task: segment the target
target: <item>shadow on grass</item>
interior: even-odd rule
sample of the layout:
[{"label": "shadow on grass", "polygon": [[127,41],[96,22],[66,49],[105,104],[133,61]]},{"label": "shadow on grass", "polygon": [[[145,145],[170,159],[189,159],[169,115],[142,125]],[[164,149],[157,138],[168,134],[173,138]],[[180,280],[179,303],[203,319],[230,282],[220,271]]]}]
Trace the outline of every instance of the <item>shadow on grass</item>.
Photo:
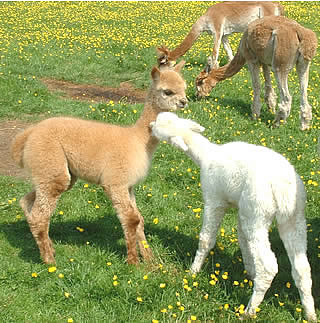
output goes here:
[{"label": "shadow on grass", "polygon": [[[120,224],[115,214],[111,214],[95,220],[68,221],[67,219],[54,219],[51,224],[50,235],[54,244],[73,245],[81,247],[88,241],[93,245],[119,255],[126,257],[126,248],[123,239],[123,232]],[[291,266],[282,242],[275,227],[270,234],[272,249],[276,255],[279,267],[279,271],[266,294],[264,301],[277,303],[278,299],[273,294],[279,294],[282,299],[288,297],[293,305],[288,305],[290,310],[294,314],[296,304],[300,298],[291,275]],[[157,240],[169,253],[174,255],[176,261],[182,264],[184,268],[188,269],[193,259],[198,246],[198,241],[182,233],[171,230],[154,225],[145,225],[146,235],[152,248],[153,241]],[[24,261],[32,263],[41,263],[39,252],[26,221],[20,221],[0,225],[0,231],[4,233],[12,246],[21,250],[19,255]],[[232,272],[232,280],[225,282],[226,289],[232,291],[233,287],[233,280],[243,280],[243,263],[234,260],[242,256],[240,250],[236,251],[233,255],[228,254],[227,250],[221,251],[215,246],[214,251],[214,256],[210,256],[201,270],[209,275],[217,269],[215,265],[218,261],[224,271]],[[320,293],[319,288],[320,278],[317,272],[319,261],[318,254],[320,218],[307,220],[313,229],[308,234],[308,257],[312,269],[313,293],[317,309],[320,304]],[[248,293],[243,292],[243,303],[248,303]],[[289,290],[286,286],[286,282],[290,282],[292,286]],[[83,232],[79,232],[77,227],[85,228]]]}]

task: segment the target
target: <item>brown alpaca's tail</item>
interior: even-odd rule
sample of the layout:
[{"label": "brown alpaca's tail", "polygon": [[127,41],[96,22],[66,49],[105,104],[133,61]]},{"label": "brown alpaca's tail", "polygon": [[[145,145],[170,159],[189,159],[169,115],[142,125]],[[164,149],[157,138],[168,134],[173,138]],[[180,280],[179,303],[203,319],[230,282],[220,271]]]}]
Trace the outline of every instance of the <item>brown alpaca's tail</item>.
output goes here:
[{"label": "brown alpaca's tail", "polygon": [[212,78],[219,82],[231,77],[240,71],[243,66],[245,65],[246,61],[245,57],[243,56],[241,48],[243,41],[243,39],[242,39],[237,51],[237,52],[233,59],[227,64],[217,69],[212,69],[209,74]]},{"label": "brown alpaca's tail", "polygon": [[309,61],[311,61],[314,56],[315,56],[317,50],[318,40],[316,35],[312,30],[299,26],[301,28],[297,28],[297,35],[300,42],[299,49],[299,51],[304,58],[305,59]]},{"label": "brown alpaca's tail", "polygon": [[24,147],[27,140],[30,134],[33,130],[33,127],[30,127],[25,130],[17,135],[12,142],[11,147],[11,155],[14,161],[22,168],[24,167],[23,162],[23,157]]}]

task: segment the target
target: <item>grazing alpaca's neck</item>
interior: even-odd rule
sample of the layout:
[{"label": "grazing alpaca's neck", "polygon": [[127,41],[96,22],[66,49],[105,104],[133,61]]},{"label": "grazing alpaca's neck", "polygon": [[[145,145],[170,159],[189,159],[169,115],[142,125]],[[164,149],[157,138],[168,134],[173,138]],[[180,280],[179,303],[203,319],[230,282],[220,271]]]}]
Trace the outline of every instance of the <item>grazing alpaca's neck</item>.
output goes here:
[{"label": "grazing alpaca's neck", "polygon": [[217,69],[212,69],[210,72],[208,77],[209,77],[219,82],[231,77],[240,71],[241,69],[244,65],[246,61],[239,49],[231,62]]},{"label": "grazing alpaca's neck", "polygon": [[193,44],[199,36],[201,32],[201,29],[197,22],[192,26],[192,28],[180,45],[174,49],[174,50],[169,53],[169,60],[174,61],[185,54],[192,46]]}]

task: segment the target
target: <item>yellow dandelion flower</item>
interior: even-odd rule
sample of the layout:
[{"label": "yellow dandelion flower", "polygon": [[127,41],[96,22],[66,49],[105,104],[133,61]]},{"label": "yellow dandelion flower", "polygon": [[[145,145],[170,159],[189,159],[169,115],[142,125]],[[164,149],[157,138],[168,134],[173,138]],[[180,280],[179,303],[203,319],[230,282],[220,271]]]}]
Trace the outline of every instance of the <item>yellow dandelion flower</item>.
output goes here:
[{"label": "yellow dandelion flower", "polygon": [[300,312],[298,313],[302,312],[302,309],[301,308],[296,308],[296,312]]},{"label": "yellow dandelion flower", "polygon": [[67,298],[71,297],[70,296],[70,293],[66,292],[64,292],[64,296]]},{"label": "yellow dandelion flower", "polygon": [[34,278],[38,277],[38,274],[35,272],[33,272],[31,276]]},{"label": "yellow dandelion flower", "polygon": [[291,286],[290,282],[287,282],[286,285],[287,288],[290,288]]},{"label": "yellow dandelion flower", "polygon": [[137,297],[137,301],[139,302],[143,302],[143,301],[142,297]]},{"label": "yellow dandelion flower", "polygon": [[166,287],[166,284],[164,283],[160,283],[159,287],[163,289],[164,288]]},{"label": "yellow dandelion flower", "polygon": [[119,282],[118,284],[118,281],[113,281],[113,286],[118,286]]},{"label": "yellow dandelion flower", "polygon": [[154,224],[158,224],[159,223],[159,219],[157,218],[156,217],[153,221]]},{"label": "yellow dandelion flower", "polygon": [[51,273],[55,272],[57,269],[55,266],[50,267],[48,268],[48,272]]},{"label": "yellow dandelion flower", "polygon": [[148,279],[148,275],[144,275],[143,278],[145,280],[147,280]]},{"label": "yellow dandelion flower", "polygon": [[168,309],[165,308],[161,309],[161,311],[162,313],[166,313],[168,311],[166,310]]},{"label": "yellow dandelion flower", "polygon": [[64,279],[64,274],[61,273],[57,276],[62,279],[63,277]]},{"label": "yellow dandelion flower", "polygon": [[69,323],[73,323],[73,319],[72,318],[68,318],[67,322]]}]

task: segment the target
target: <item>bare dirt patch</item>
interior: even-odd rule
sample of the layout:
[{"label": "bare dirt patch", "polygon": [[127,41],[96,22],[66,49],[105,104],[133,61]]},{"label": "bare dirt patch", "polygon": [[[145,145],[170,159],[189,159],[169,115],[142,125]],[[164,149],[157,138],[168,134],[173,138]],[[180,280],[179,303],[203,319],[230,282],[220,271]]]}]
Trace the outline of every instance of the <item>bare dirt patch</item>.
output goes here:
[{"label": "bare dirt patch", "polygon": [[[83,100],[91,102],[108,102],[111,100],[115,102],[122,101],[130,103],[141,103],[145,101],[146,93],[145,91],[139,89],[135,89],[130,83],[126,82],[121,83],[119,87],[115,88],[91,85],[75,84],[70,82],[50,79],[44,79],[43,82],[47,86],[50,91],[61,92],[62,97],[70,98],[77,100]],[[16,134],[31,125],[30,123],[26,123],[18,120],[8,121],[0,122],[0,174],[3,175],[19,177],[25,178],[27,176],[24,171],[16,166],[10,155],[10,145]]]},{"label": "bare dirt patch", "polygon": [[129,103],[140,103],[144,102],[146,96],[146,92],[142,90],[134,88],[130,83],[126,82],[122,82],[118,88],[114,88],[103,86],[76,84],[70,82],[58,80],[48,79],[42,79],[43,83],[47,86],[50,91],[57,91],[62,92],[62,96],[68,97],[77,100],[81,100],[97,102],[108,102],[111,100],[115,102],[121,101],[123,100]]}]

